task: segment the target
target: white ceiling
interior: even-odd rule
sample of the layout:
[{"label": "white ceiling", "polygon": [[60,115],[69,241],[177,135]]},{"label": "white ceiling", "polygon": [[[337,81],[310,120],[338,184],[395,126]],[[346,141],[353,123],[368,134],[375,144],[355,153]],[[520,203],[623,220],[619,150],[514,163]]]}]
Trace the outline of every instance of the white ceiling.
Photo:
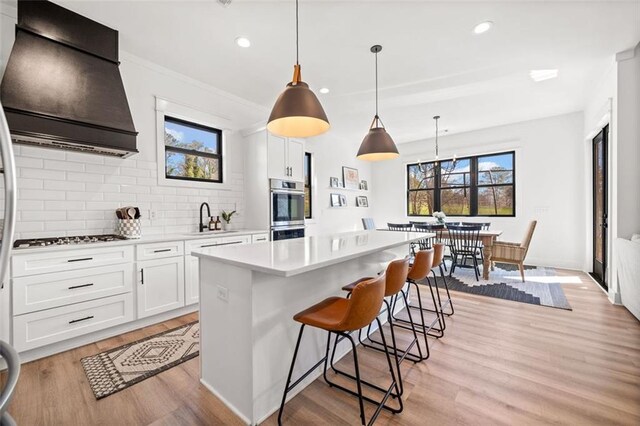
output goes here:
[{"label": "white ceiling", "polygon": [[[384,45],[379,57],[380,75],[380,114],[395,140],[404,142],[434,135],[432,115],[441,114],[441,127],[452,133],[580,110],[591,81],[602,73],[615,53],[633,47],[640,39],[640,1],[577,2],[573,1],[496,2],[364,1],[324,1],[300,0],[300,59],[304,79],[316,90],[326,85],[332,91],[326,95],[318,95],[323,103],[337,137],[358,141],[365,135],[373,114],[374,59],[368,48],[375,43]],[[295,58],[294,31],[294,1],[258,1],[236,0],[228,7],[222,7],[215,1],[55,1],[60,4],[119,30],[121,49],[229,92],[265,107],[265,120],[275,98],[290,79]],[[527,76],[530,69],[559,68],[558,79],[535,83]],[[482,35],[473,35],[473,25],[485,20],[496,22],[493,29]],[[239,35],[248,37],[253,45],[247,49],[239,48],[233,41]]]}]

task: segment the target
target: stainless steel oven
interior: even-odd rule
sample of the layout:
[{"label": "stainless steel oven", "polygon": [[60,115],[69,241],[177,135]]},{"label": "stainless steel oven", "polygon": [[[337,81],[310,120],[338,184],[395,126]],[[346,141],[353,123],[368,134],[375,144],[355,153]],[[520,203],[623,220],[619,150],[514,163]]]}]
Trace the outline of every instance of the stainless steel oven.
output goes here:
[{"label": "stainless steel oven", "polygon": [[284,227],[299,227],[304,226],[304,210],[305,202],[304,185],[300,182],[295,182],[272,179],[270,182],[270,198],[270,210],[271,228]]},{"label": "stainless steel oven", "polygon": [[279,227],[271,229],[271,240],[274,241],[288,239],[299,238],[303,238],[305,235],[305,226],[301,227]]}]

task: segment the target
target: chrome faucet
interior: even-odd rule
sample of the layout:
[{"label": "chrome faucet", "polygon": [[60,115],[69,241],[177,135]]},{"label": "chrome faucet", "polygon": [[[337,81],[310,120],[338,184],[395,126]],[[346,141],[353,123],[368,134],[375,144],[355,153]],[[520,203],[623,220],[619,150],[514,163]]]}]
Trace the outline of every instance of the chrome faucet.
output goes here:
[{"label": "chrome faucet", "polygon": [[200,217],[199,232],[203,232],[204,230],[208,229],[208,224],[204,224],[203,221],[203,207],[206,206],[207,210],[207,217],[211,217],[210,208],[208,204],[209,203],[203,202],[200,207]]}]

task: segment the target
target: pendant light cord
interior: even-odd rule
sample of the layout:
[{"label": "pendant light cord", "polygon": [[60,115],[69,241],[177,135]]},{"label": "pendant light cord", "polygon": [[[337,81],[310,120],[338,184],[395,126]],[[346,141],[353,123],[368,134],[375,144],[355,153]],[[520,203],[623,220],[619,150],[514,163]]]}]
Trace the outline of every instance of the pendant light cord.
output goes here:
[{"label": "pendant light cord", "polygon": [[436,160],[438,160],[439,153],[438,152],[438,118],[435,118],[436,136],[435,141],[436,147],[435,145],[436,151]]},{"label": "pendant light cord", "polygon": [[378,116],[378,52],[375,52],[375,100],[376,110],[375,115],[377,119]]},{"label": "pendant light cord", "polygon": [[296,64],[299,65],[299,9],[298,0],[296,0]]}]

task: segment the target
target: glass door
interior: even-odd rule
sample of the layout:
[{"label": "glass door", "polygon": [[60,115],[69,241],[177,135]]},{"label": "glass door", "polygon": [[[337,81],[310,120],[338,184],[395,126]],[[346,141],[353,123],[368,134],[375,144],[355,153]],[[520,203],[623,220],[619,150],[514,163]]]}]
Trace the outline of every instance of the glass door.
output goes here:
[{"label": "glass door", "polygon": [[608,288],[606,280],[607,256],[607,242],[608,214],[607,199],[608,177],[607,157],[608,133],[609,126],[607,125],[593,140],[593,271],[592,275],[600,284],[604,289]]}]

